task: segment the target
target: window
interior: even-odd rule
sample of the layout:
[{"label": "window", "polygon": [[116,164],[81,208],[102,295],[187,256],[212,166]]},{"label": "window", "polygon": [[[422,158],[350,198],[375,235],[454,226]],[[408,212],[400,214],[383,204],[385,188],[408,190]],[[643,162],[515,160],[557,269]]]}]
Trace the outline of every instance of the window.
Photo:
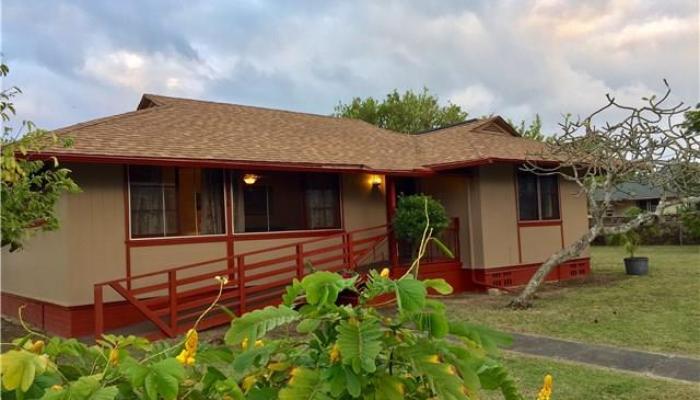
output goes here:
[{"label": "window", "polygon": [[129,170],[129,182],[131,229],[131,238],[182,236],[221,234],[225,233],[223,182],[223,174],[221,170],[190,168],[181,168],[146,166],[131,166]]},{"label": "window", "polygon": [[339,177],[334,174],[305,174],[271,172],[257,175],[254,183],[249,184],[244,182],[241,175],[234,176],[234,232],[272,232],[296,230],[333,229],[340,228],[340,208]]},{"label": "window", "polygon": [[555,220],[560,218],[559,207],[559,192],[557,176],[540,176],[530,173],[522,171],[518,171],[518,192],[519,220],[525,221],[536,220]]},{"label": "window", "polygon": [[644,211],[653,212],[655,211],[659,203],[659,199],[647,199],[645,200],[638,200],[637,203],[637,207]]}]

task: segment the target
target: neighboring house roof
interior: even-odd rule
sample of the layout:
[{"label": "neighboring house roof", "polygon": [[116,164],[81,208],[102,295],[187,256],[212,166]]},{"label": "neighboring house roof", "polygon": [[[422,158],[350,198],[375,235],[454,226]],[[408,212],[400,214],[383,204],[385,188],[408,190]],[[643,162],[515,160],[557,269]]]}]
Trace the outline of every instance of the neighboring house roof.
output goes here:
[{"label": "neighboring house roof", "polygon": [[[627,200],[631,201],[657,199],[662,198],[663,190],[659,188],[655,188],[650,186],[634,182],[628,182],[617,186],[611,197],[611,201],[623,201]],[[604,192],[600,191],[595,194],[596,201],[602,201],[604,197]]]},{"label": "neighboring house roof", "polygon": [[500,117],[470,120],[460,124],[415,135],[403,134],[380,128],[360,120],[205,101],[193,100],[145,94],[136,111],[80,123],[54,131],[60,136],[67,136],[73,138],[73,145],[67,148],[57,147],[47,149],[46,153],[77,159],[167,160],[207,161],[220,163],[283,164],[344,169],[357,169],[379,171],[429,171],[433,169],[450,168],[481,162],[526,160],[528,154],[542,151],[542,143],[520,137],[514,129]]}]

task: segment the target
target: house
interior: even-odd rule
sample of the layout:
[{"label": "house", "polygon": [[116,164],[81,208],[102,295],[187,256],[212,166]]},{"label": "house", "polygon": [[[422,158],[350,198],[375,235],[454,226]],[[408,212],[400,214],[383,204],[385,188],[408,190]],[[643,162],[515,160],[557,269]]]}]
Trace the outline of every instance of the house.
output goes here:
[{"label": "house", "polygon": [[[336,271],[389,265],[394,273],[400,273],[406,262],[388,227],[400,194],[427,193],[442,202],[453,222],[441,236],[456,255],[452,259],[432,250],[420,268],[423,276],[445,278],[459,291],[523,285],[548,255],[575,240],[587,229],[587,203],[572,184],[554,177],[536,176],[518,170],[523,160],[540,150],[541,143],[523,138],[500,117],[478,119],[412,136],[381,129],[362,121],[253,107],[144,94],[136,111],[85,122],[55,131],[74,140],[72,148],[49,148],[41,156],[55,156],[71,170],[83,193],[63,197],[57,208],[62,227],[57,231],[38,234],[19,252],[2,254],[2,314],[16,317],[18,305],[26,304],[22,317],[50,332],[66,336],[91,335],[133,324],[147,324],[166,337],[186,330],[217,293],[216,274],[230,277],[220,302],[237,313],[274,303],[293,278],[305,275],[311,268]],[[587,255],[559,266],[547,279],[558,280],[580,277],[590,271]],[[216,312],[202,322],[200,328],[226,323],[228,315]]]},{"label": "house", "polygon": [[[663,193],[662,189],[635,182],[627,182],[618,186],[612,193],[610,206],[605,210],[606,224],[616,224],[629,218],[626,214],[628,210],[635,207],[645,211],[653,212],[661,199]],[[667,214],[676,214],[678,207],[672,207],[664,211]],[[595,196],[597,202],[602,202],[604,193],[599,191]],[[669,200],[676,200],[676,195],[668,196]]]}]

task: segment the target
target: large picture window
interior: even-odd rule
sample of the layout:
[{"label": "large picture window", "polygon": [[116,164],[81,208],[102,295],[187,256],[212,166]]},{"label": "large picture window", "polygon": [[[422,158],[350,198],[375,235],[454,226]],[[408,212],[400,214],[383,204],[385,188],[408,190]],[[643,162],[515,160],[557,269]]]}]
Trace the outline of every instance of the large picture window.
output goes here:
[{"label": "large picture window", "polygon": [[225,226],[223,184],[223,171],[213,169],[183,168],[146,166],[130,166],[129,171],[129,180],[131,231],[131,238],[207,235],[225,234]]},{"label": "large picture window", "polygon": [[340,208],[339,177],[334,174],[312,174],[267,172],[254,175],[255,179],[251,180],[247,183],[243,179],[245,175],[234,175],[234,232],[272,232],[300,230],[337,229],[341,227],[340,218]]},{"label": "large picture window", "polygon": [[559,203],[559,195],[558,180],[557,176],[540,176],[524,171],[518,171],[517,177],[519,216],[519,220],[523,221],[542,220],[556,220],[560,219]]}]

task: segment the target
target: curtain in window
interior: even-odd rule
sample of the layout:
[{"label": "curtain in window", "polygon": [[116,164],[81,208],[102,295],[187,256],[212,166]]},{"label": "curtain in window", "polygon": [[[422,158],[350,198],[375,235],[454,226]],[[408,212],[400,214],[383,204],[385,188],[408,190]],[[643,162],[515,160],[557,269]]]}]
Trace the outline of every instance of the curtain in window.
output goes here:
[{"label": "curtain in window", "polygon": [[160,183],[156,184],[142,184],[132,184],[131,189],[131,224],[132,236],[136,237],[151,236],[161,236],[164,232],[164,219],[163,206],[162,187]]},{"label": "curtain in window", "polygon": [[199,212],[200,224],[199,234],[218,234],[225,233],[224,220],[224,207],[222,171],[218,170],[204,169],[202,172],[202,186],[200,199],[201,203]]},{"label": "curtain in window", "polygon": [[535,220],[539,219],[538,206],[537,176],[529,173],[522,172],[518,172],[518,197],[519,219],[522,220]]},{"label": "curtain in window", "polygon": [[541,212],[541,219],[559,219],[559,198],[557,176],[539,176],[540,184]]},{"label": "curtain in window", "polygon": [[306,201],[307,229],[320,229],[335,228],[339,227],[338,214],[338,199],[337,176],[332,175],[328,176],[324,175],[309,175],[307,179],[307,186],[305,191]]}]

